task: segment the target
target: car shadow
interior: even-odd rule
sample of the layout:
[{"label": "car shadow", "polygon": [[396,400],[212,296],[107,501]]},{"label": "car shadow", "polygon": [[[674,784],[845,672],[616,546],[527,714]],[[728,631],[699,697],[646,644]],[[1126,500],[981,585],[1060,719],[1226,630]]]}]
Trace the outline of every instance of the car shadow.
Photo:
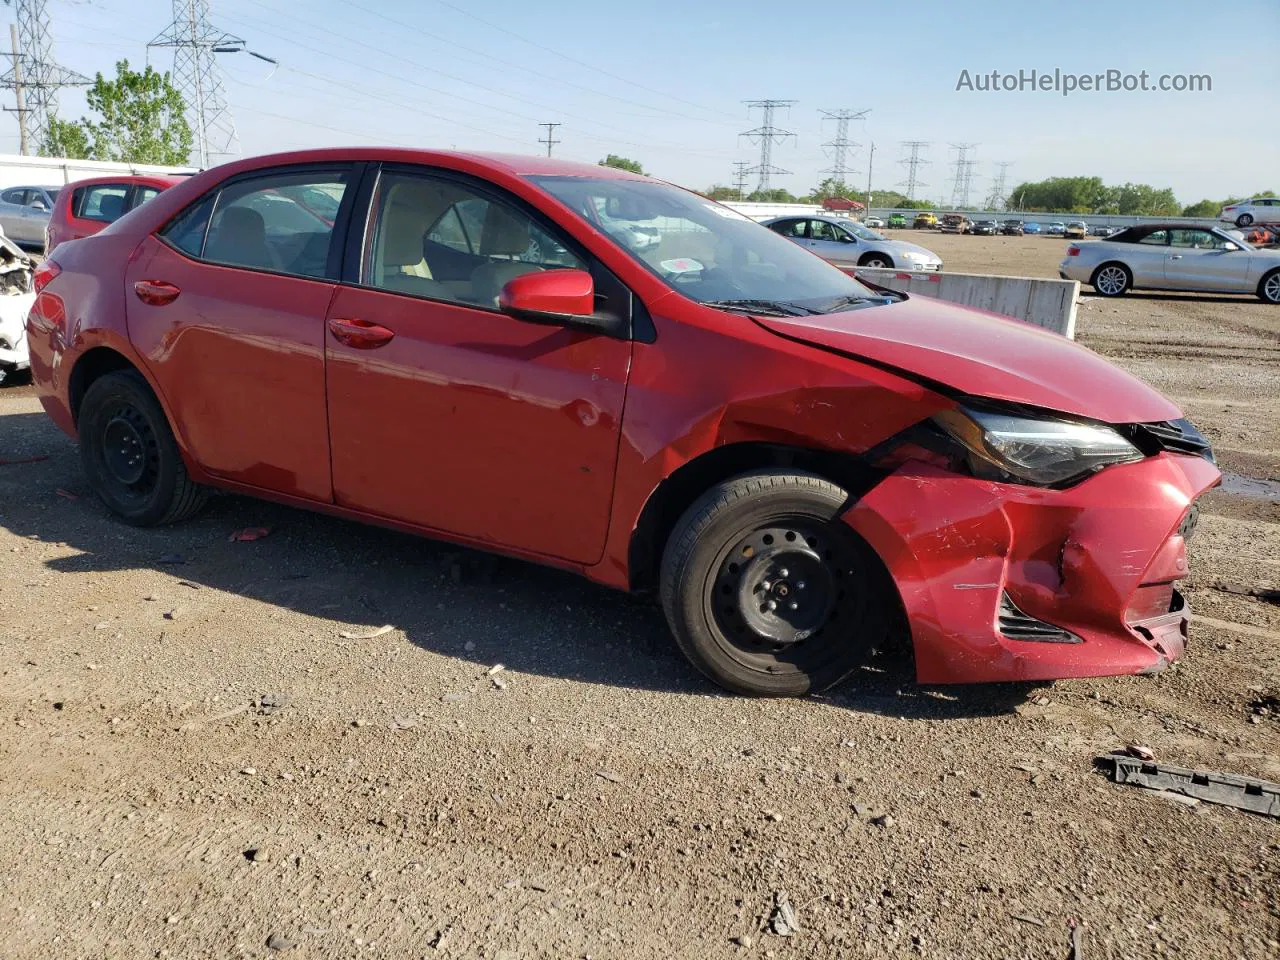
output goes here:
[{"label": "car shadow", "polygon": [[[230,593],[331,622],[334,635],[343,630],[361,634],[390,623],[418,648],[482,666],[502,662],[508,670],[590,683],[701,696],[730,696],[696,673],[679,652],[656,603],[596,585],[571,573],[245,497],[216,496],[198,518],[179,525],[141,530],[121,523],[89,492],[74,445],[40,412],[0,416],[0,526],[16,535],[72,549],[44,562],[55,573],[80,576],[129,570],[150,570],[196,586]],[[893,656],[813,701],[857,712],[909,718],[950,719],[1006,713],[1026,698],[1026,688],[1000,685],[933,691],[914,685],[909,656]],[[231,533],[251,527],[268,528],[268,536],[250,542],[229,540]]]},{"label": "car shadow", "polygon": [[1250,293],[1230,294],[1199,294],[1193,291],[1131,291],[1125,293],[1124,298],[1129,298],[1146,301],[1214,303],[1227,304],[1237,304],[1250,302],[1261,303],[1256,296]]}]

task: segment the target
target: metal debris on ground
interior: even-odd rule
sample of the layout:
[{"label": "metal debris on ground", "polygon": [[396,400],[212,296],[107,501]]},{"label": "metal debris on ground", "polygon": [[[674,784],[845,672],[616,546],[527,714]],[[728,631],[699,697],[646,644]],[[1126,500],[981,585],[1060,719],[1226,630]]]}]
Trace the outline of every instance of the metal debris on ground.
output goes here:
[{"label": "metal debris on ground", "polygon": [[228,539],[229,542],[251,542],[268,536],[270,532],[270,528],[266,527],[246,527],[231,534]]},{"label": "metal debris on ground", "polygon": [[1262,780],[1217,772],[1199,771],[1158,764],[1118,754],[1097,757],[1096,764],[1109,773],[1113,782],[1175,793],[1201,800],[1269,816],[1280,818],[1280,784]]},{"label": "metal debris on ground", "polygon": [[393,625],[387,624],[369,632],[359,633],[348,631],[342,631],[338,634],[341,638],[351,640],[370,640],[384,635],[396,629]]},{"label": "metal debris on ground", "polygon": [[769,930],[777,936],[788,937],[801,931],[796,911],[785,891],[779,890],[774,893],[774,906],[769,918]]}]

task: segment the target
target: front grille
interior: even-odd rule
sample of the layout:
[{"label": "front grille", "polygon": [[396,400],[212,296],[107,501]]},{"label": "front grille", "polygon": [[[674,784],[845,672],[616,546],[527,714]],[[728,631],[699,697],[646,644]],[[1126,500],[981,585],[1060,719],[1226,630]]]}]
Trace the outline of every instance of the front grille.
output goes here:
[{"label": "front grille", "polygon": [[1002,593],[998,617],[999,633],[1011,639],[1025,641],[1057,643],[1081,643],[1083,639],[1062,628],[1037,619],[1026,614],[1015,605],[1007,593]]},{"label": "front grille", "polygon": [[1187,419],[1135,424],[1130,425],[1131,440],[1145,453],[1149,455],[1161,452],[1171,452],[1203,457],[1211,462],[1216,462],[1210,443]]}]

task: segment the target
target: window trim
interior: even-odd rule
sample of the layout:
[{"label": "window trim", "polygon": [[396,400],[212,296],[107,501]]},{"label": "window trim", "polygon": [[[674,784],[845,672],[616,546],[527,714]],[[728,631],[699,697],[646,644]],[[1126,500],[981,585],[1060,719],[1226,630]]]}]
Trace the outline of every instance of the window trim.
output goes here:
[{"label": "window trim", "polygon": [[598,334],[616,339],[653,342],[657,334],[639,296],[619,277],[588,250],[576,237],[528,201],[484,179],[447,168],[400,162],[369,163],[355,196],[358,205],[352,215],[338,282],[342,285],[423,303],[436,303],[505,318],[515,323],[523,323],[495,308],[453,299],[438,298],[386,288],[363,282],[365,259],[369,254],[375,220],[374,203],[384,174],[398,174],[453,182],[492,202],[501,203],[528,217],[532,222],[585,264],[595,283],[598,297],[602,287],[611,286],[626,292],[630,299],[629,308],[610,317],[612,327],[601,325]]},{"label": "window trim", "polygon": [[[339,282],[348,244],[353,210],[371,164],[360,161],[328,161],[316,163],[291,164],[253,169],[222,180],[188,203],[157,227],[151,235],[183,258],[202,265],[245,271],[251,273],[331,284]],[[316,277],[279,270],[209,260],[204,255],[210,227],[217,213],[222,194],[225,190],[240,183],[272,177],[308,174],[341,173],[347,175],[347,185],[331,232],[324,277]],[[178,219],[211,196],[213,203],[204,227],[199,256],[189,253],[168,240],[166,232]]]}]

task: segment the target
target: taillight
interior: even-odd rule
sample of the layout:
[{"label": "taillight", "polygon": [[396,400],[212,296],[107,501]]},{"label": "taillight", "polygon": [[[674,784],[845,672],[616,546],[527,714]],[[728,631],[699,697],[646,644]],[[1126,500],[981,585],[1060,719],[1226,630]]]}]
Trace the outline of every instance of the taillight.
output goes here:
[{"label": "taillight", "polygon": [[1080,247],[1073,245],[1067,249],[1067,255],[1072,257],[1080,255]]},{"label": "taillight", "polygon": [[1228,206],[1224,208],[1224,212],[1231,212],[1237,209],[1235,206]]},{"label": "taillight", "polygon": [[33,276],[33,283],[34,291],[38,294],[43,291],[46,286],[62,272],[61,266],[54,260],[47,258],[36,267]]}]

